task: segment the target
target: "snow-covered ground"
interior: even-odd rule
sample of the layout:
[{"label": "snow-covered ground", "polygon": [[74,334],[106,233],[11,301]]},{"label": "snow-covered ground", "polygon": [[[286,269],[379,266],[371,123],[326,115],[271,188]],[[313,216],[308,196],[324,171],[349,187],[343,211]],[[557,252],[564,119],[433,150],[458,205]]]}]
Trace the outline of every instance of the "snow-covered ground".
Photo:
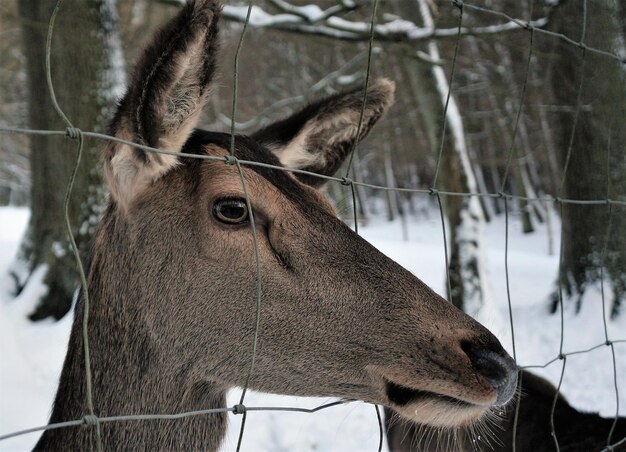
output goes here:
[{"label": "snow-covered ground", "polygon": [[[6,280],[0,279],[0,435],[46,423],[61,368],[71,321],[68,316],[59,322],[46,321],[34,324],[25,319],[42,289],[42,284],[33,283],[15,300],[7,291]],[[558,256],[548,256],[548,236],[544,225],[536,234],[523,235],[518,220],[512,217],[510,227],[509,260],[510,286],[518,361],[520,365],[545,364],[559,354],[560,318],[547,314],[547,296],[551,292],[558,264]],[[351,403],[312,414],[265,412],[249,412],[242,450],[255,451],[285,451],[376,450],[378,443],[378,425],[374,406],[362,403]],[[438,212],[411,220],[408,226],[409,240],[404,242],[401,224],[377,220],[360,229],[361,233],[376,246],[440,292],[444,292],[444,261],[442,235]],[[592,352],[569,356],[561,390],[576,408],[609,416],[615,415],[616,399],[613,383],[613,365],[609,347],[602,347]],[[511,345],[504,266],[504,221],[500,218],[488,225],[486,231],[486,249],[491,294],[497,304],[499,315],[494,315],[489,326],[511,352]],[[587,349],[604,341],[600,291],[592,291],[585,298],[582,312],[578,316],[567,308],[564,317],[564,352]],[[28,217],[27,209],[0,208],[0,274],[4,279],[7,268],[14,256]],[[247,405],[314,407],[330,400],[276,396],[250,392],[245,400]],[[620,407],[626,406],[626,343],[615,344]],[[32,447],[40,434],[31,434],[0,442],[0,450],[24,450]],[[626,314],[616,321],[608,322],[610,339],[626,339]],[[234,450],[241,416],[231,416],[228,437],[223,450]],[[536,372],[557,383],[560,376],[561,360]],[[238,402],[239,392],[233,391],[228,402],[232,405]],[[558,231],[554,230],[554,243],[558,243]]]}]

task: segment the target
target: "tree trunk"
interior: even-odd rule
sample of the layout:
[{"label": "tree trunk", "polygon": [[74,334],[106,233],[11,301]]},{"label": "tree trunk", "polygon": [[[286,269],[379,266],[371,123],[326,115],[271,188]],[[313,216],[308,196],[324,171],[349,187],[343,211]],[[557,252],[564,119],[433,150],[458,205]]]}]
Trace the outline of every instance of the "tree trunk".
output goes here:
[{"label": "tree trunk", "polygon": [[[69,0],[64,2],[56,21],[50,56],[52,79],[59,104],[75,127],[85,130],[103,132],[111,114],[111,109],[124,84],[123,62],[119,40],[117,14],[114,0],[83,1]],[[32,176],[31,201],[31,218],[16,262],[12,270],[18,294],[28,283],[43,281],[47,289],[30,318],[36,320],[48,317],[61,318],[70,308],[73,294],[77,286],[78,276],[67,233],[64,214],[64,197],[76,155],[76,141],[63,140],[57,137],[31,136],[30,157]],[[27,64],[30,126],[35,129],[61,129],[65,127],[52,105],[46,83],[45,60],[45,46],[48,23],[56,2],[36,0],[21,0],[19,5],[22,22],[23,43]],[[99,219],[104,195],[98,163],[101,142],[86,140],[69,207],[69,213],[74,235],[84,261],[94,229]],[[37,281],[30,278],[37,273]]]},{"label": "tree trunk", "polygon": [[[576,113],[570,111],[558,112],[559,134],[556,138],[562,171],[564,179],[560,196],[567,199],[603,199],[607,197],[624,200],[626,195],[626,127],[626,71],[618,61],[579,48],[560,40],[556,50],[558,57],[554,66],[551,82],[558,104],[576,107],[582,77],[581,107],[574,127]],[[604,267],[605,288],[613,293],[606,298],[612,300],[612,314],[616,315],[626,294],[626,208],[622,206],[564,204],[562,208],[563,260],[559,278],[564,300],[574,300],[579,310],[584,293],[590,285],[599,285],[603,263]],[[624,54],[625,47],[615,2],[608,0],[589,0],[587,9],[585,45]],[[556,15],[551,29],[577,40],[581,38],[584,16],[582,2],[564,2]],[[552,299],[552,311],[558,308],[559,294],[557,289]],[[610,232],[606,255],[603,261],[611,208]],[[559,179],[557,190],[562,186]]]},{"label": "tree trunk", "polygon": [[[485,275],[483,242],[484,218],[482,208],[477,196],[449,196],[442,199],[445,203],[445,211],[449,225],[450,257],[449,268],[451,288],[450,300],[457,306],[473,316],[492,320],[497,317],[496,312],[490,302]],[[442,175],[440,180],[447,190],[468,193],[477,193],[477,184],[470,162],[464,135],[463,121],[454,96],[451,95],[445,119],[447,126],[446,146],[442,160]],[[441,65],[431,66],[432,77],[430,83],[439,96],[439,107],[442,114],[449,88],[447,77]],[[426,0],[418,0],[419,9],[424,23],[427,27],[434,27],[433,20]],[[428,45],[428,54],[433,61],[440,61],[440,57],[437,42],[431,41]]]}]

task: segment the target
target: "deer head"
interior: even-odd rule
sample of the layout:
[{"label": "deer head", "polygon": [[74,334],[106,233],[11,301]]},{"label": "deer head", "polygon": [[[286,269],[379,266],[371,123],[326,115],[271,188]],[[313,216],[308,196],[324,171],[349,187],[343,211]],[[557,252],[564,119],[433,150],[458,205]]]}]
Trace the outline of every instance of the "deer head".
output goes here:
[{"label": "deer head", "polygon": [[[337,218],[332,206],[317,189],[321,180],[267,167],[242,165],[257,233],[262,297],[256,363],[250,386],[260,391],[303,396],[330,396],[388,405],[409,419],[436,426],[459,426],[478,420],[491,406],[505,404],[515,391],[516,365],[489,331],[436,294],[420,280],[375,249]],[[226,389],[244,384],[251,360],[251,345],[255,328],[256,262],[250,216],[237,166],[214,161],[151,153],[112,141],[104,151],[105,177],[112,197],[95,242],[89,284],[94,297],[92,320],[94,331],[93,367],[101,360],[107,363],[101,374],[103,380],[125,361],[120,379],[146,379],[156,373],[149,391],[139,384],[133,395],[122,389],[113,396],[94,378],[97,398],[112,414],[149,409],[151,396],[160,398],[159,411],[174,398],[201,400],[205,407],[223,404]],[[223,157],[229,155],[230,135],[193,129],[209,93],[216,63],[219,5],[216,0],[189,2],[154,38],[135,68],[134,78],[118,109],[112,129],[117,137],[171,151]],[[357,131],[364,89],[341,93],[312,104],[292,116],[250,135],[235,137],[236,158],[333,175],[350,152],[355,141],[362,140],[392,103],[395,84],[383,78],[370,83],[360,135]],[[175,380],[180,386],[180,395],[170,388],[156,389]],[[119,342],[114,351],[101,346],[113,337]],[[118,398],[124,407],[113,408],[112,397]]]}]

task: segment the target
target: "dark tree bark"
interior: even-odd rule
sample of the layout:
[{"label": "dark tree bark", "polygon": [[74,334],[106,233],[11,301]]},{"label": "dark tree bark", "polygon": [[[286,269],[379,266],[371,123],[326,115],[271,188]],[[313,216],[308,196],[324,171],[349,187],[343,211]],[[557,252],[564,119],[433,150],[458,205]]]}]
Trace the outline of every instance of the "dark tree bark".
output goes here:
[{"label": "dark tree bark", "polygon": [[[558,104],[573,107],[558,116],[560,135],[557,136],[561,168],[565,172],[561,196],[570,199],[626,199],[626,127],[626,72],[623,65],[616,60],[584,50],[559,40],[551,82]],[[576,301],[578,310],[585,292],[591,285],[599,285],[603,263],[605,269],[604,276],[608,294],[612,291],[611,304],[612,316],[617,315],[626,294],[626,208],[619,205],[611,206],[610,234],[606,243],[609,220],[609,206],[603,205],[563,204],[562,209],[563,256],[562,269],[559,277],[564,300]],[[619,54],[624,53],[624,38],[622,34],[619,12],[615,2],[607,0],[589,0],[587,8],[585,43],[589,46],[610,50]],[[569,1],[562,4],[554,15],[553,30],[578,40],[582,38],[584,17],[583,2]],[[554,312],[559,304],[559,289],[554,294],[551,307]],[[576,107],[580,86],[582,86],[580,108],[575,126]]]},{"label": "dark tree bark", "polygon": [[[93,131],[104,131],[113,105],[123,83],[121,48],[118,41],[118,23],[114,0],[87,1],[69,0],[64,2],[56,21],[50,57],[53,83],[59,104],[76,128]],[[58,319],[69,310],[78,279],[74,258],[70,249],[64,216],[64,196],[76,155],[76,142],[54,137],[32,136],[30,158],[32,176],[31,203],[31,217],[13,273],[18,294],[28,283],[37,268],[43,268],[45,273],[43,280],[47,288],[31,318],[37,320],[51,316]],[[56,2],[49,0],[21,0],[19,6],[22,22],[23,44],[27,65],[30,126],[35,129],[63,129],[64,125],[53,108],[46,83],[45,60],[45,46],[48,23]],[[74,235],[83,259],[87,253],[92,234],[99,218],[104,193],[101,183],[99,164],[100,143],[86,139],[81,163],[76,179],[69,209]]]}]

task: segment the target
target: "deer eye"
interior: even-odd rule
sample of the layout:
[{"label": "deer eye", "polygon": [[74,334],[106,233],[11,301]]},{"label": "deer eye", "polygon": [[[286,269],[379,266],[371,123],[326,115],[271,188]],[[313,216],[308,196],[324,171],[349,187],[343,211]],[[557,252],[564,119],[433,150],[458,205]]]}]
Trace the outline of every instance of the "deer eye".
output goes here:
[{"label": "deer eye", "polygon": [[216,218],[220,221],[227,224],[240,224],[248,221],[249,215],[248,209],[245,200],[239,199],[221,199],[216,201],[213,207],[213,211]]}]

